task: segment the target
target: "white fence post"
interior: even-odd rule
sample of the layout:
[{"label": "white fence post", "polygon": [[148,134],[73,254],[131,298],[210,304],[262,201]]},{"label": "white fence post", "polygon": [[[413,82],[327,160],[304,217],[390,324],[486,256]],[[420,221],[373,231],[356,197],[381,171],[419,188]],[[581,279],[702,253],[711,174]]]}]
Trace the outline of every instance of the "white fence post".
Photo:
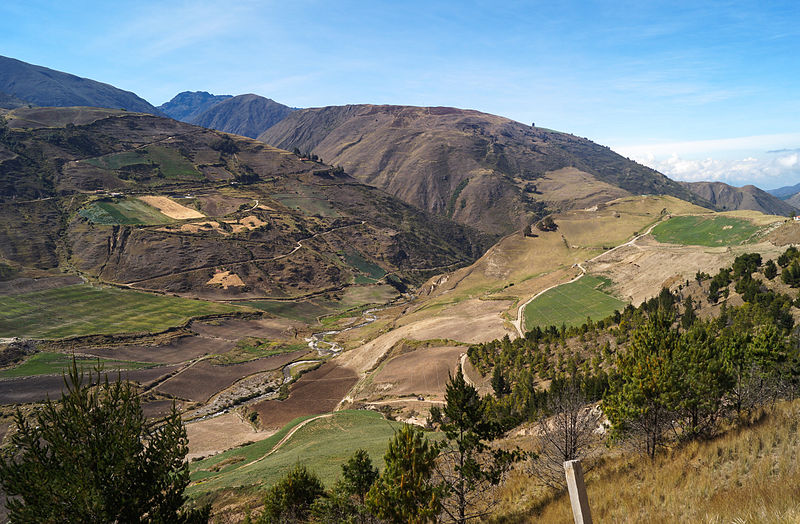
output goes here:
[{"label": "white fence post", "polygon": [[575,524],[592,524],[592,520],[580,460],[571,460],[564,463],[566,477],[573,515]]}]

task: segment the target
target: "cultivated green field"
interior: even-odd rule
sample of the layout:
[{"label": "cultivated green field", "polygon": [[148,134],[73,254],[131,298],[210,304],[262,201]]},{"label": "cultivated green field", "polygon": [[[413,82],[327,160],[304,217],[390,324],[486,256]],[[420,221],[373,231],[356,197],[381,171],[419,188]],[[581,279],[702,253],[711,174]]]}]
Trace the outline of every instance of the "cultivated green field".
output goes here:
[{"label": "cultivated green field", "polygon": [[398,293],[391,285],[365,285],[348,287],[339,301],[326,298],[318,298],[288,301],[270,300],[257,300],[241,302],[241,304],[261,310],[279,316],[308,323],[314,322],[319,318],[334,315],[351,316],[347,312],[352,309],[367,305],[377,305],[384,304],[397,297]]},{"label": "cultivated green field", "polygon": [[155,225],[175,222],[171,218],[163,214],[155,208],[138,199],[128,198],[113,201],[103,200],[93,202],[79,211],[80,215],[94,223],[106,225]]},{"label": "cultivated green field", "polygon": [[327,199],[313,195],[281,194],[273,194],[272,197],[288,208],[299,210],[308,215],[318,215],[324,217],[337,217],[341,215],[334,209],[331,206]]},{"label": "cultivated green field", "polygon": [[0,337],[25,337],[51,339],[78,335],[141,332],[158,332],[183,323],[195,316],[236,312],[241,309],[230,305],[151,294],[106,287],[97,287],[85,284],[80,284],[16,295],[0,297]]},{"label": "cultivated green field", "polygon": [[[330,487],[340,476],[342,464],[359,448],[367,450],[376,466],[383,469],[383,457],[390,439],[402,423],[385,420],[380,414],[369,411],[340,411],[329,417],[315,420],[300,429],[276,452],[253,464],[247,464],[265,455],[296,425],[309,417],[296,419],[270,438],[260,442],[225,452],[191,464],[191,477],[193,481],[208,480],[189,487],[188,492],[194,496],[221,488],[261,484],[265,486],[271,485],[297,463],[303,463],[318,474],[324,483]],[[428,438],[435,436],[428,433]]]},{"label": "cultivated green field", "polygon": [[202,178],[202,174],[198,172],[192,163],[181,155],[177,150],[151,145],[144,148],[131,151],[110,154],[85,160],[89,164],[102,169],[113,170],[118,170],[129,166],[140,165],[146,166],[145,169],[151,166],[155,168],[157,166],[162,176],[168,179]]},{"label": "cultivated green field", "polygon": [[601,290],[611,282],[606,279],[585,275],[577,281],[561,285],[546,292],[529,304],[525,309],[525,328],[529,330],[537,326],[544,328],[551,325],[560,326],[564,323],[568,326],[575,326],[583,324],[589,316],[594,320],[599,320],[613,314],[614,310],[622,310],[627,304]]},{"label": "cultivated green field", "polygon": [[381,267],[367,260],[357,252],[353,251],[345,254],[344,258],[347,263],[348,264],[363,274],[356,277],[356,284],[370,283],[374,282],[383,277],[387,273]]},{"label": "cultivated green field", "polygon": [[[72,356],[64,353],[36,353],[19,365],[9,369],[0,370],[0,378],[9,378],[48,374],[59,374],[66,373],[72,365]],[[100,364],[105,371],[136,369],[154,367],[158,364],[108,359],[81,358],[75,360],[80,370],[92,371],[96,365]]]},{"label": "cultivated green field", "polygon": [[759,231],[759,227],[747,220],[738,218],[723,216],[681,216],[672,218],[654,228],[652,232],[654,238],[660,242],[676,244],[710,246],[723,246],[741,244],[748,240]]}]

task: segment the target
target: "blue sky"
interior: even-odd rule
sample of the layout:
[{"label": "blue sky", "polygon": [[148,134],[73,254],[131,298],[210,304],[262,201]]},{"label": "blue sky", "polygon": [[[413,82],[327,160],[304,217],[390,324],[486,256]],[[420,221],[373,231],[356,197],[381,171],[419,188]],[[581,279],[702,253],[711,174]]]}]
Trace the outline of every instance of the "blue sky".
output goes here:
[{"label": "blue sky", "polygon": [[739,185],[752,182],[765,189],[800,182],[800,4],[794,2],[724,2],[574,1],[522,2],[310,1],[117,1],[113,2],[6,0],[0,4],[0,54],[109,83],[135,92],[157,106],[183,90],[204,90],[217,94],[257,93],[296,108],[353,103],[444,105],[476,109],[590,138],[676,178],[685,180],[716,179]]}]

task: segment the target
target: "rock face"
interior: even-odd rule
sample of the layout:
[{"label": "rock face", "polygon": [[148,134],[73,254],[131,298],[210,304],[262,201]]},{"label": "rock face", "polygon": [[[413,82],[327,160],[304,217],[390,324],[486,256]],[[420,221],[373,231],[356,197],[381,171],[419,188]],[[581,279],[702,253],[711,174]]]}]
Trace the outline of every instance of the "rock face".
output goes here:
[{"label": "rock face", "polygon": [[159,106],[158,109],[171,118],[185,122],[190,122],[202,113],[217,104],[232,97],[232,95],[213,95],[207,92],[201,91],[192,92],[187,91],[178,94],[168,102]]},{"label": "rock face", "polygon": [[213,105],[203,112],[186,121],[196,125],[249,137],[254,138],[283,119],[293,111],[293,109],[267,98],[253,94],[246,94],[229,98]]},{"label": "rock face", "polygon": [[161,114],[155,107],[132,92],[122,90],[110,85],[40,66],[30,64],[11,58],[0,56],[0,92],[16,97],[32,105],[46,107],[62,107],[77,106],[100,107],[155,114]]},{"label": "rock face", "polygon": [[[294,112],[259,136],[260,140],[280,148],[312,152],[330,164],[339,165],[359,180],[383,189],[423,210],[448,217],[487,232],[504,234],[527,225],[546,214],[545,208],[562,209],[596,203],[626,194],[668,194],[703,205],[709,205],[684,187],[661,174],[618,155],[608,148],[569,134],[529,126],[505,118],[476,111],[442,107],[350,105],[300,110]],[[596,191],[580,190],[585,197],[573,199],[559,179],[563,172],[589,186],[596,183],[598,191],[614,190],[604,196]],[[559,187],[559,194],[547,192],[548,187]]]},{"label": "rock face", "polygon": [[720,182],[683,182],[682,184],[697,195],[713,204],[719,211],[734,210],[753,210],[768,214],[785,216],[793,213],[797,211],[790,202],[786,202],[752,185],[748,185],[741,187],[736,187]]}]

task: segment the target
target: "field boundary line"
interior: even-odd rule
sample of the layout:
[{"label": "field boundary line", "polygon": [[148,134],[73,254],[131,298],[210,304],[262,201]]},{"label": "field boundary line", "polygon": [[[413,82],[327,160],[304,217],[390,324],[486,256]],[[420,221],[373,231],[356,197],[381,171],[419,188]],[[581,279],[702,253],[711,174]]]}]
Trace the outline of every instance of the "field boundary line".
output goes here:
[{"label": "field boundary line", "polygon": [[[278,450],[300,429],[309,423],[320,419],[332,417],[335,413],[327,413],[312,417],[301,422],[295,426],[279,441],[268,451],[263,455],[255,459],[232,470],[239,471],[263,460]],[[209,481],[218,479],[229,472],[225,472],[190,483],[190,485],[199,485]]]}]

